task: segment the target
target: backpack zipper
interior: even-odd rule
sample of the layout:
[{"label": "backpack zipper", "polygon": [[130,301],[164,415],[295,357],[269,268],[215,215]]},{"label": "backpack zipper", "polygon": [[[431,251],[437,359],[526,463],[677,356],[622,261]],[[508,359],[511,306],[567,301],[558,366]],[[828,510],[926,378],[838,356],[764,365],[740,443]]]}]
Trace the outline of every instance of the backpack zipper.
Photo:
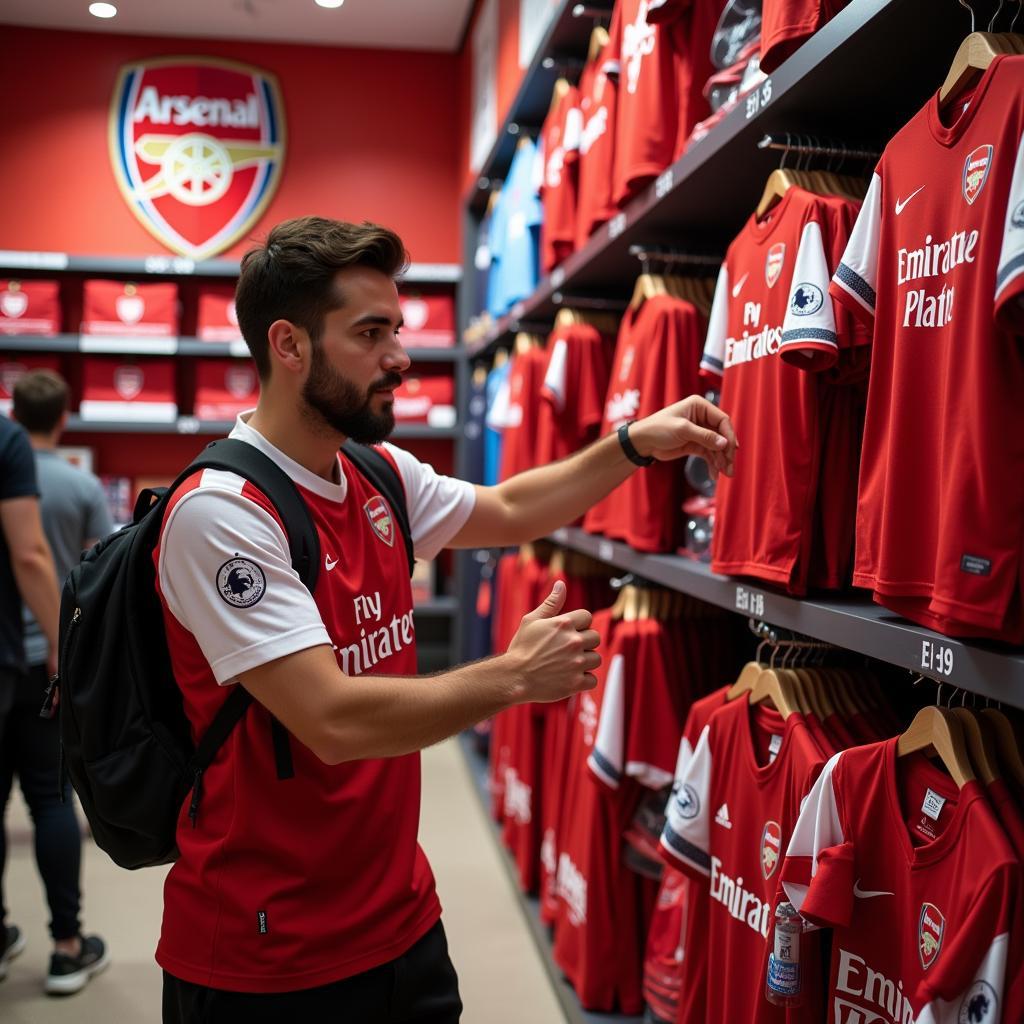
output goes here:
[{"label": "backpack zipper", "polygon": [[[55,712],[55,704],[58,698],[60,677],[58,671],[49,681],[44,694],[44,701],[39,716],[46,719],[53,719]],[[65,665],[67,661],[69,645],[75,628],[81,620],[81,607],[76,607],[69,624],[61,646],[59,667]]]}]

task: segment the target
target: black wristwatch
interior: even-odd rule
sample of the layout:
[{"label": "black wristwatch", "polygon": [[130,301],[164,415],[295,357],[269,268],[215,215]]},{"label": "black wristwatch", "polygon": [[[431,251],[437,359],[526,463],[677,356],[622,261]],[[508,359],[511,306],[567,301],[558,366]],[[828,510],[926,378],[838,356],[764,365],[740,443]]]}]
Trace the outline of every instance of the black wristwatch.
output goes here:
[{"label": "black wristwatch", "polygon": [[619,427],[617,433],[619,442],[626,457],[634,464],[641,467],[647,467],[654,463],[655,459],[651,456],[645,457],[641,455],[636,449],[629,438],[628,429],[635,421],[628,421]]}]

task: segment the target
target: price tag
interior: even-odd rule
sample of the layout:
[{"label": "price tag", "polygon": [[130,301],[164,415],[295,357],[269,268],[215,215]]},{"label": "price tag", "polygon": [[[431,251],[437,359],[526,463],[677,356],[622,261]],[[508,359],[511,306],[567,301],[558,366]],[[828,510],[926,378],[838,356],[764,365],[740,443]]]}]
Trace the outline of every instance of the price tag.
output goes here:
[{"label": "price tag", "polygon": [[550,279],[550,283],[553,290],[559,289],[563,284],[565,277],[565,272],[563,267],[557,267],[551,272]]},{"label": "price tag", "polygon": [[773,87],[771,78],[767,78],[759,87],[746,96],[746,119],[748,120],[754,117],[770,103],[773,97]]},{"label": "price tag", "polygon": [[608,236],[611,241],[621,236],[625,229],[627,221],[625,213],[619,213],[608,222]]},{"label": "price tag", "polygon": [[658,200],[663,199],[672,189],[674,185],[674,173],[671,167],[658,177],[655,182],[655,195]]},{"label": "price tag", "polygon": [[923,671],[947,677],[952,676],[954,671],[954,647],[928,640],[922,640],[921,647],[920,667]]},{"label": "price tag", "polygon": [[199,419],[193,416],[183,416],[178,418],[177,423],[177,431],[181,434],[198,434],[200,427],[200,423]]},{"label": "price tag", "polygon": [[610,541],[602,540],[598,546],[598,558],[603,561],[609,562],[613,560],[615,552],[614,546]]},{"label": "price tag", "polygon": [[737,610],[753,617],[763,618],[765,614],[765,594],[759,591],[751,590],[743,586],[737,586],[735,604]]}]

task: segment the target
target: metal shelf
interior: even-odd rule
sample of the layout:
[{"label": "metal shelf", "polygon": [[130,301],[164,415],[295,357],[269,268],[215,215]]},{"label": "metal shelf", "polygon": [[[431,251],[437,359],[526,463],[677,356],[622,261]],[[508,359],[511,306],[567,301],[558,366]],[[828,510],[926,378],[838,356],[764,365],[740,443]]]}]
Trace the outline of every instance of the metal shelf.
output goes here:
[{"label": "metal shelf", "polygon": [[500,828],[490,816],[486,760],[474,748],[472,736],[464,731],[458,738],[474,788],[481,802],[481,811],[493,837],[510,884],[517,899],[568,1024],[642,1024],[642,1018],[617,1014],[591,1013],[582,1008],[574,991],[553,959],[549,931],[539,917],[539,901],[534,897],[524,895],[519,886],[517,869],[514,861],[501,842]]},{"label": "metal shelf", "polygon": [[[75,255],[69,253],[0,250],[0,272],[23,271],[110,275],[136,277],[142,276],[236,278],[239,272],[239,260],[210,260],[197,262],[181,256],[114,257]],[[402,280],[411,284],[455,284],[461,280],[461,268],[458,264],[440,263],[412,263]]]},{"label": "metal shelf", "polygon": [[[769,172],[779,164],[778,154],[755,145],[765,133],[805,132],[881,147],[910,118],[943,80],[955,50],[969,29],[957,3],[935,4],[927,0],[854,0],[804,45],[705,138],[693,146],[610,222],[598,229],[587,244],[541,281],[535,292],[501,319],[483,340],[468,348],[474,358],[516,329],[519,321],[551,318],[558,303],[557,293],[627,295],[640,266],[628,252],[630,244],[662,244],[688,251],[722,254],[754,208]],[[907,43],[921,35],[921,25],[927,25],[928,45],[912,46]]]},{"label": "metal shelf", "polygon": [[[205,435],[225,436],[233,429],[235,420],[203,420],[190,416],[179,416],[175,421],[101,420],[83,420],[79,415],[70,415],[68,421],[66,431],[80,433],[119,433]],[[399,440],[437,439],[445,440],[458,438],[461,434],[461,427],[437,428],[422,424],[398,424],[392,434],[390,439]]]},{"label": "metal shelf", "polygon": [[578,528],[563,528],[552,533],[550,540],[648,580],[746,616],[806,635],[1011,705],[1024,708],[1024,651],[995,644],[952,639],[903,619],[859,594],[795,599],[757,582],[752,583],[713,574],[707,565],[675,555],[643,555],[627,545],[589,534]]}]

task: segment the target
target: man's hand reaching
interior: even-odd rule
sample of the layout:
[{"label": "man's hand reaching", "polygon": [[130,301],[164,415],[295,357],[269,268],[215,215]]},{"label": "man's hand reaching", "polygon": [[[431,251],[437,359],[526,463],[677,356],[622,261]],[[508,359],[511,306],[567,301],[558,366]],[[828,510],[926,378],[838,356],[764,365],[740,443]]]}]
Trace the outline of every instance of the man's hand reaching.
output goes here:
[{"label": "man's hand reaching", "polygon": [[628,437],[641,456],[653,456],[657,461],[671,461],[691,454],[706,459],[713,478],[722,473],[733,476],[735,454],[738,442],[729,417],[715,405],[702,397],[691,396],[630,425]]}]

